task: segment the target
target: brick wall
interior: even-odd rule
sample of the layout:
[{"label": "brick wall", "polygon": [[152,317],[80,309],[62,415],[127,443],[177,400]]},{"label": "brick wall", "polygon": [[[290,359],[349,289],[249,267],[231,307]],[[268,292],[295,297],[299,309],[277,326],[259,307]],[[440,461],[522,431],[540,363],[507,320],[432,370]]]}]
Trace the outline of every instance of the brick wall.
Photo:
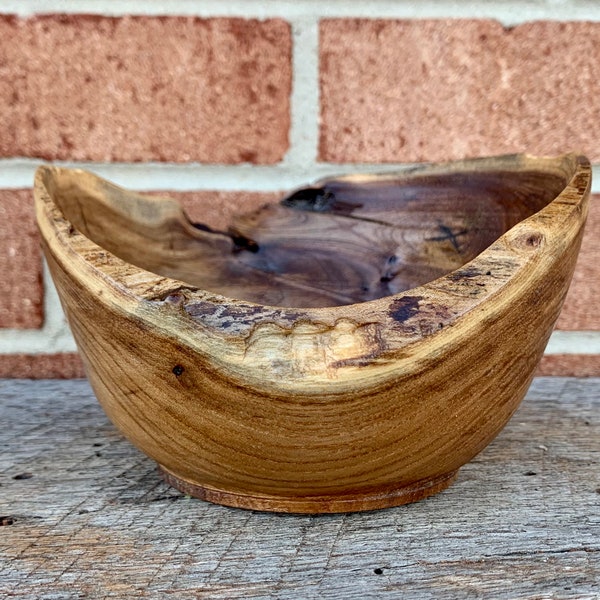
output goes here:
[{"label": "brick wall", "polygon": [[[519,151],[548,154],[572,150],[584,152],[596,165],[600,164],[600,8],[573,0],[521,2],[519,8],[502,0],[482,2],[475,15],[472,3],[451,2],[423,3],[381,0],[376,3],[250,0],[170,3],[102,0],[58,4],[70,14],[56,14],[50,0],[6,0],[0,7],[0,265],[4,293],[0,294],[0,377],[76,377],[83,372],[40,253],[30,191],[35,166],[46,160],[81,166],[132,189],[166,191],[182,201],[195,218],[223,225],[232,210],[277,198],[276,193],[329,174],[400,166],[408,163]],[[596,304],[600,293],[600,198],[594,197],[575,280],[539,371],[544,374],[600,375],[600,318]],[[178,14],[168,14],[169,7],[177,6]]]}]

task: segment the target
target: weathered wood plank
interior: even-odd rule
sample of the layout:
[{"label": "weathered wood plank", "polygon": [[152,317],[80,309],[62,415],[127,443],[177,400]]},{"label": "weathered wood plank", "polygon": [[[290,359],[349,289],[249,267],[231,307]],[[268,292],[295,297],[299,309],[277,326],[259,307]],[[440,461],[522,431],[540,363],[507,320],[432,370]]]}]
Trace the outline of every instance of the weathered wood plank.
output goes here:
[{"label": "weathered wood plank", "polygon": [[0,597],[53,599],[82,598],[194,597],[199,598],[437,598],[600,598],[600,379],[539,378],[534,383],[524,403],[502,434],[476,459],[461,470],[457,482],[446,491],[420,503],[382,511],[347,515],[305,516],[264,514],[216,506],[186,497],[162,483],[153,464],[125,441],[106,419],[84,381],[0,381],[0,513],[6,525],[0,528]]}]

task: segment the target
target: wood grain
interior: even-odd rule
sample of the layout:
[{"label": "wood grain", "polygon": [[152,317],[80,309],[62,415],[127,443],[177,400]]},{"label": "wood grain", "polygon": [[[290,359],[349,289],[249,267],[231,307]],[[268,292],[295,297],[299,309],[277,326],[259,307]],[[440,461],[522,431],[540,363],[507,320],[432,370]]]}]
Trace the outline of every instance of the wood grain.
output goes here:
[{"label": "wood grain", "polygon": [[56,169],[46,172],[43,182],[51,197],[72,226],[103,249],[136,266],[210,292],[256,303],[298,308],[332,306],[365,302],[407,290],[441,277],[471,261],[516,224],[542,209],[561,193],[567,182],[564,172],[545,168],[537,169],[534,162],[519,166],[500,160],[470,167],[450,166],[443,170],[373,176],[358,175],[323,181],[292,193],[278,205],[268,204],[250,213],[235,215],[226,230],[218,231],[202,223],[191,223],[176,200],[133,193],[74,170]]},{"label": "wood grain", "polygon": [[[130,440],[160,464],[174,484],[207,499],[236,506],[294,512],[329,512],[370,509],[413,501],[438,491],[498,434],[523,398],[561,307],[575,265],[587,209],[590,181],[590,165],[581,157],[570,155],[553,159],[512,156],[425,167],[387,177],[346,177],[292,194],[280,207],[237,219],[228,233],[195,228],[175,202],[125,192],[91,175],[62,169],[41,168],[36,179],[36,208],[46,256],[91,383],[105,411]],[[274,300],[298,298],[347,297],[355,286],[335,293],[337,279],[381,277],[366,249],[393,239],[431,258],[431,268],[450,268],[441,258],[466,252],[444,276],[406,291],[351,305],[336,299],[337,306],[287,306]],[[304,254],[294,249],[315,247],[321,265],[324,251],[358,266],[350,272],[301,268]],[[199,288],[187,277],[193,271],[203,281],[262,292],[265,305]],[[456,203],[457,224],[471,232],[464,247],[454,238],[434,239],[443,212],[449,224],[451,199]],[[482,229],[465,225],[477,215]],[[251,244],[277,250],[264,255]],[[423,198],[424,211],[419,212],[415,196]],[[395,224],[393,197],[401,217]],[[479,204],[491,207],[488,216]]]},{"label": "wood grain", "polygon": [[[134,449],[107,420],[85,381],[0,381],[0,516],[13,522],[0,528],[0,597],[21,599],[188,598],[232,599],[241,598],[387,598],[451,600],[462,598],[596,600],[600,595],[600,379],[536,378],[519,410],[494,443],[461,470],[456,483],[438,496],[407,506],[366,513],[315,516],[277,515],[231,509],[191,499],[162,483],[153,462]],[[31,478],[14,479],[28,472]]]}]

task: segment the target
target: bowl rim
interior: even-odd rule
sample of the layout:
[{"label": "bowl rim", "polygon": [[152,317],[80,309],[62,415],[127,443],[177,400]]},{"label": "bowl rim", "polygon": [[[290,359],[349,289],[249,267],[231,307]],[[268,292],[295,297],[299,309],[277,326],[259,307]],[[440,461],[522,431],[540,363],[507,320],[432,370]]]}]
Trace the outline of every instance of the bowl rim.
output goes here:
[{"label": "bowl rim", "polygon": [[[362,357],[372,362],[373,381],[390,368],[390,355],[397,363],[407,346],[422,345],[410,354],[419,357],[439,353],[446,342],[445,333],[466,320],[461,318],[475,309],[481,308],[481,318],[491,318],[499,305],[498,296],[516,279],[544,277],[550,265],[573,240],[585,222],[591,182],[591,165],[585,156],[569,153],[553,157],[536,157],[525,154],[513,154],[415,166],[399,172],[367,175],[345,175],[335,179],[350,181],[357,178],[379,180],[387,177],[409,181],[413,178],[453,172],[482,172],[504,168],[514,172],[532,169],[560,174],[568,181],[561,192],[541,210],[516,224],[470,261],[459,268],[425,284],[391,295],[360,303],[316,308],[298,308],[264,305],[207,291],[178,280],[159,275],[122,260],[73,228],[59,209],[46,185],[46,178],[69,173],[83,185],[108,184],[124,192],[128,191],[86,171],[45,165],[38,168],[35,177],[36,212],[43,243],[73,278],[88,282],[93,281],[104,302],[125,313],[147,321],[167,335],[175,329],[184,341],[199,351],[202,336],[207,334],[216,345],[210,358],[229,370],[232,361],[227,357],[234,341],[247,340],[261,326],[272,326],[285,336],[291,331],[298,334],[318,336],[325,330],[357,336],[362,329],[384,320],[386,324],[387,359],[379,356]],[[346,383],[351,383],[353,368],[362,366],[358,356],[348,361]],[[238,317],[236,327],[223,330],[223,318]],[[311,386],[310,376],[301,380],[284,384]],[[424,349],[422,342],[439,337],[433,348]],[[315,382],[321,381],[326,371],[315,372]],[[440,297],[447,298],[443,311],[439,311]],[[237,375],[244,381],[247,375],[241,366]],[[495,267],[502,262],[502,272],[497,276]],[[215,360],[215,351],[222,356]],[[490,265],[495,265],[492,277]]]}]

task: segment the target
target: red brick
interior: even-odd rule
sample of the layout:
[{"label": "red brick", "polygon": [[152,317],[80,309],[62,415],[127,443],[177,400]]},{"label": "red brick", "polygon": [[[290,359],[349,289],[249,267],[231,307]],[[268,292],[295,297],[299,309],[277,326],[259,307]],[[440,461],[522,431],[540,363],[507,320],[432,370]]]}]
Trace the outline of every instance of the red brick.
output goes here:
[{"label": "red brick", "polygon": [[557,328],[565,330],[600,330],[600,313],[598,309],[600,300],[600,196],[596,195],[592,199],[581,248],[572,282],[560,316],[557,323]]},{"label": "red brick", "polygon": [[291,43],[290,25],[282,20],[203,19],[182,17],[133,17],[115,18],[75,15],[47,15],[24,20],[0,16],[0,156],[22,156],[55,159],[111,161],[198,161],[214,163],[274,163],[281,160],[288,147]]},{"label": "red brick", "polygon": [[63,353],[59,354],[42,354],[38,355],[24,354],[0,355],[0,378],[41,379],[47,378],[68,379],[85,377],[81,360],[77,353]]},{"label": "red brick", "polygon": [[561,355],[545,355],[542,359],[536,373],[536,376],[594,377],[600,377],[600,355],[579,355],[563,354]]},{"label": "red brick", "polygon": [[0,328],[40,328],[43,323],[43,292],[41,251],[34,218],[32,194],[31,190],[1,190],[0,195],[0,271],[2,291],[0,295]]},{"label": "red brick", "polygon": [[334,19],[322,21],[320,28],[321,112],[320,160],[336,162],[436,161],[470,156],[522,151],[538,154],[553,154],[575,149],[584,152],[594,161],[600,160],[600,95],[596,92],[600,74],[600,23],[582,22],[534,22],[506,29],[499,22],[487,20],[369,20]]}]

